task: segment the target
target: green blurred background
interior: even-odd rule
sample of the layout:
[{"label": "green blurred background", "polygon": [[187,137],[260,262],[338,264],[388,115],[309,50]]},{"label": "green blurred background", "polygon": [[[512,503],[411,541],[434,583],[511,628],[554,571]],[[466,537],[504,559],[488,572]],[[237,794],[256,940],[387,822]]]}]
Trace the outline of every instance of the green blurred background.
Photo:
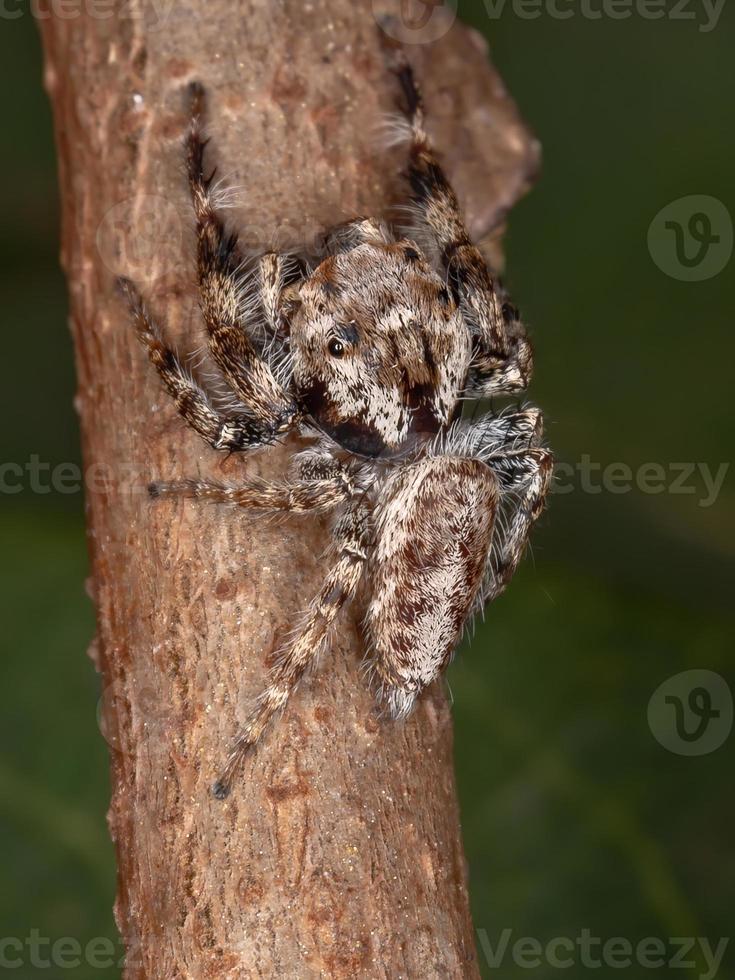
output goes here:
[{"label": "green blurred background", "polygon": [[[690,493],[663,492],[655,495],[617,483],[592,493],[565,472],[566,493],[556,493],[522,570],[452,669],[458,771],[475,922],[486,949],[498,947],[504,929],[515,939],[592,936],[663,939],[668,960],[677,952],[668,937],[707,936],[713,948],[732,932],[735,906],[733,735],[716,751],[688,758],[666,749],[655,739],[647,720],[648,699],[667,678],[694,667],[715,671],[734,687],[732,602],[735,511],[731,473],[712,504],[700,475],[689,478]],[[509,8],[492,20],[480,0],[465,0],[459,14],[489,37],[495,62],[544,148],[543,179],[512,215],[507,245],[509,284],[534,333],[538,371],[531,395],[547,412],[549,440],[562,463],[626,464],[634,474],[645,464],[703,463],[714,472],[732,456],[733,262],[707,281],[686,282],[660,271],[648,250],[648,227],[663,206],[692,194],[711,195],[735,211],[735,66],[732,4],[712,30],[700,30],[712,16],[690,0],[691,19],[589,19],[573,2],[574,17],[525,19]],[[4,559],[0,568],[3,712],[0,721],[0,817],[3,841],[0,937],[90,938],[114,935],[114,860],[104,821],[108,795],[107,750],[96,724],[98,680],[84,652],[93,634],[93,610],[84,590],[87,565],[80,494],[31,492],[7,493],[17,478],[7,469],[0,507]],[[10,19],[0,10],[0,62],[5,70],[2,142],[0,285],[4,349],[1,462],[58,464],[79,459],[71,344],[66,325],[65,285],[58,266],[58,205],[50,112],[41,85],[40,45],[31,15]],[[703,956],[694,949],[690,968],[598,967],[594,976],[706,975]],[[43,968],[27,961],[13,976],[119,976],[119,970]],[[529,970],[507,953],[501,969],[485,975],[548,977],[560,972],[545,960]],[[735,978],[735,952],[728,950],[718,977]],[[578,953],[567,977],[588,975]]]}]

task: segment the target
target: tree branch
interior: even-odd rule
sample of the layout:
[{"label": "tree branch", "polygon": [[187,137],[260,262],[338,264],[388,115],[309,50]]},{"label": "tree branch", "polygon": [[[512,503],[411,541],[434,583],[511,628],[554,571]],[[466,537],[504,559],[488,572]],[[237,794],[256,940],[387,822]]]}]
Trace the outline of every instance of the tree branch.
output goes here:
[{"label": "tree branch", "polygon": [[[319,586],[326,528],[313,517],[276,524],[190,501],[150,503],[144,490],[148,480],[203,476],[217,479],[283,473],[292,445],[251,456],[218,457],[180,422],[134,337],[127,311],[113,289],[118,273],[136,281],[182,351],[199,349],[203,342],[193,278],[193,226],[182,162],[186,82],[199,78],[210,92],[210,153],[228,184],[242,187],[231,217],[248,247],[311,245],[327,227],[360,213],[381,213],[398,195],[402,149],[385,152],[374,135],[381,116],[395,108],[395,79],[385,70],[375,13],[401,13],[398,1],[334,0],[175,0],[173,5],[136,0],[115,7],[87,4],[77,18],[42,18],[47,87],[54,107],[63,203],[63,260],[68,277],[87,483],[88,525],[98,619],[98,664],[105,682],[104,727],[112,749],[112,800],[108,821],[119,855],[117,919],[128,953],[127,978],[478,977],[454,784],[450,714],[442,690],[432,690],[405,725],[378,719],[360,670],[359,610],[343,614],[332,653],[298,693],[247,765],[226,804],[210,796],[211,781],[264,682],[269,656]],[[435,43],[410,45],[409,54],[424,85],[432,130],[477,237],[487,233],[524,189],[536,165],[536,151],[474,33],[456,24]]]}]

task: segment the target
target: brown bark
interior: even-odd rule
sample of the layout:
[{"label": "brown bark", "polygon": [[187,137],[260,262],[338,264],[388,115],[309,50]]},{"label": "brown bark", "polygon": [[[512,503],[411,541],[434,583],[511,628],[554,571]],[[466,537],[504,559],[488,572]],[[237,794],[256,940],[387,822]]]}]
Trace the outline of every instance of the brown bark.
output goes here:
[{"label": "brown bark", "polygon": [[[178,0],[79,5],[77,17],[42,16],[47,86],[54,107],[63,200],[63,260],[69,281],[88,494],[88,523],[98,627],[97,657],[105,687],[103,726],[112,750],[112,798],[109,822],[119,861],[116,918],[129,954],[126,978],[478,977],[453,776],[451,716],[441,689],[431,691],[405,725],[378,719],[359,669],[359,609],[342,615],[331,653],[307,680],[246,767],[227,803],[214,801],[208,790],[236,730],[263,686],[268,658],[319,585],[325,526],[310,517],[274,524],[189,501],[149,503],[144,489],[148,479],[283,473],[290,447],[223,460],[182,425],[135,341],[125,308],[114,291],[114,275],[124,273],[137,281],[182,351],[201,347],[192,260],[193,230],[181,160],[185,82],[198,77],[210,92],[211,157],[231,184],[244,188],[231,215],[249,246],[308,245],[325,227],[359,213],[380,213],[396,195],[402,150],[382,151],[374,128],[395,103],[395,80],[385,70],[374,12],[401,8],[390,0]],[[408,47],[425,88],[432,129],[476,235],[481,236],[526,187],[537,155],[476,34],[456,24],[438,42]]]}]

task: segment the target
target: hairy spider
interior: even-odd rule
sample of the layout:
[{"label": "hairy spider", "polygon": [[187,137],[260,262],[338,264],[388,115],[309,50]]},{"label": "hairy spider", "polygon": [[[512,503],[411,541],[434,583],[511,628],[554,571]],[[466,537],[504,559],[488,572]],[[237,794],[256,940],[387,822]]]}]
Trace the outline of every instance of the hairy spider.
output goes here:
[{"label": "hairy spider", "polygon": [[250,719],[236,741],[213,792],[223,799],[243,758],[324,647],[339,610],[354,598],[363,579],[367,585],[366,644],[379,695],[395,718],[407,716],[421,691],[444,672],[469,618],[503,591],[521,558],[532,525],[542,510],[552,471],[552,456],[541,444],[541,413],[534,407],[487,414],[472,422],[460,419],[461,401],[519,392],[528,385],[532,368],[532,351],[519,315],[466,233],[456,198],[425,133],[422,101],[405,56],[396,53],[394,66],[407,103],[408,171],[415,240],[395,237],[384,222],[361,217],[327,234],[323,259],[312,272],[285,255],[270,253],[259,259],[256,286],[264,336],[253,330],[243,303],[244,284],[236,237],[227,233],[215,210],[211,177],[204,177],[202,128],[204,92],[198,82],[189,86],[192,124],[186,140],[189,179],[197,225],[199,287],[211,355],[237,398],[238,410],[222,413],[183,367],[175,352],[167,346],[133,284],[121,279],[143,344],[184,420],[216,450],[242,451],[269,444],[291,430],[312,442],[296,455],[294,473],[282,482],[251,478],[236,486],[199,480],[151,484],[155,497],[178,495],[275,512],[333,513],[331,566],[298,631],[285,645]]}]

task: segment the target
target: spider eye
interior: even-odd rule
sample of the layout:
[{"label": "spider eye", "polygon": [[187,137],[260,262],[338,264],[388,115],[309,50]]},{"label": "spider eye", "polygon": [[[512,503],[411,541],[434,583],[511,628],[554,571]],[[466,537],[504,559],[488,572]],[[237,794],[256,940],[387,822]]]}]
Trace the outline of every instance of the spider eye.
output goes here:
[{"label": "spider eye", "polygon": [[328,343],[328,350],[331,355],[336,358],[340,358],[344,355],[345,349],[344,344],[337,338],[331,338]]}]

